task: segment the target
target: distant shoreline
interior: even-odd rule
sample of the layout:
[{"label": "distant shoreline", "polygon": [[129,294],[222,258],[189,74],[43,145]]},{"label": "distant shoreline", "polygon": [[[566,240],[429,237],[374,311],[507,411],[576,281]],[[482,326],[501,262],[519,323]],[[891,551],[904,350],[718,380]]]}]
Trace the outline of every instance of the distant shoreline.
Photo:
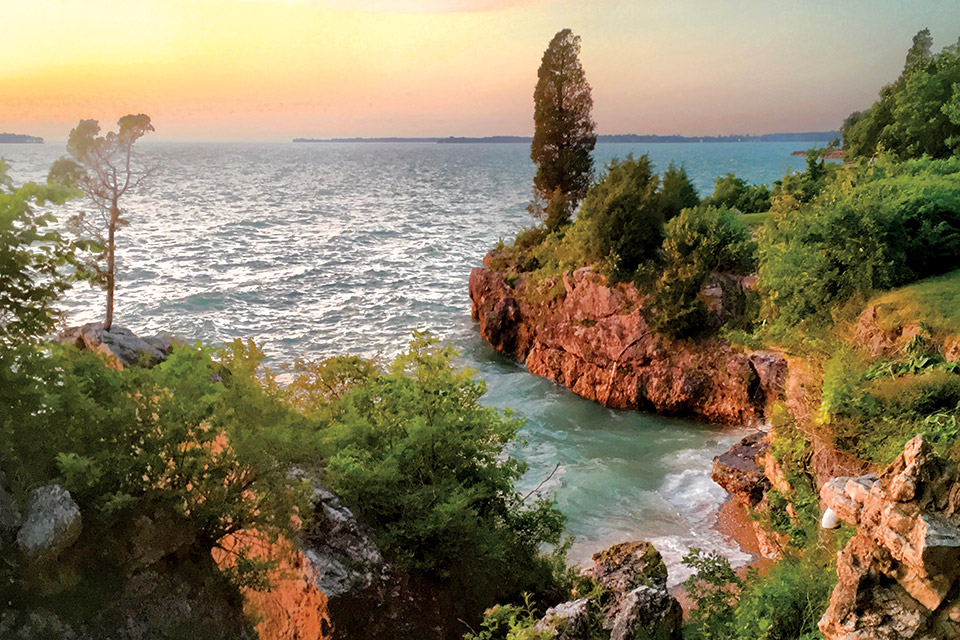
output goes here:
[{"label": "distant shoreline", "polygon": [[[818,132],[777,133],[758,135],[694,136],[668,135],[612,134],[598,136],[598,143],[718,143],[741,142],[824,142],[840,136],[840,131],[820,131]],[[294,143],[433,143],[446,144],[469,143],[531,143],[532,137],[513,136],[460,137],[380,137],[324,138],[293,138]]]},{"label": "distant shoreline", "polygon": [[5,133],[0,133],[0,143],[19,143],[40,144],[44,144],[44,139],[41,137],[19,134]]}]

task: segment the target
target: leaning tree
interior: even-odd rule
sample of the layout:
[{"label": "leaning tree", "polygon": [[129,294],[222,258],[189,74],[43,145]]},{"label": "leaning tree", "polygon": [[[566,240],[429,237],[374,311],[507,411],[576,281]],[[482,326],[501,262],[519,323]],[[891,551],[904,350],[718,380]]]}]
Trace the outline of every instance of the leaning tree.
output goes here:
[{"label": "leaning tree", "polygon": [[84,211],[70,219],[68,226],[76,235],[95,240],[101,249],[85,265],[93,280],[106,290],[107,296],[104,329],[109,331],[112,326],[114,311],[114,297],[117,271],[115,238],[118,228],[129,223],[122,217],[121,198],[140,186],[154,169],[137,160],[133,152],[134,143],[153,129],[149,115],[139,114],[120,117],[117,131],[101,135],[98,120],[82,120],[69,134],[67,150],[70,155],[55,162],[50,172],[50,181],[76,185],[95,207],[97,215],[89,216]]},{"label": "leaning tree", "polygon": [[596,143],[595,124],[591,116],[593,104],[591,89],[579,60],[580,38],[565,28],[554,36],[543,56],[534,93],[534,113],[535,129],[531,150],[531,159],[537,167],[534,183],[535,202],[531,206],[531,212],[540,217],[551,200],[560,199],[572,210],[582,200],[592,181],[592,152]]}]

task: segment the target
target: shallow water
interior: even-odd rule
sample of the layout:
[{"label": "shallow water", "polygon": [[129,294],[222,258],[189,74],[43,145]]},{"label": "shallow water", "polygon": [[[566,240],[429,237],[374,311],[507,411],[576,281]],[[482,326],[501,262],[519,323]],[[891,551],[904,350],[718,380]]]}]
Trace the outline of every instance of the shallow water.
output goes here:
[{"label": "shallow water", "polygon": [[[672,585],[687,575],[678,561],[691,546],[723,551],[738,564],[749,559],[712,528],[717,508],[727,495],[708,478],[711,460],[741,436],[743,432],[639,413],[612,411],[591,403],[499,356],[480,339],[470,313],[467,285],[468,273],[499,238],[508,239],[530,221],[525,211],[533,174],[526,144],[348,144],[142,143],[142,153],[163,167],[144,192],[128,198],[129,226],[119,233],[118,248],[123,270],[117,295],[117,321],[143,334],[164,330],[217,345],[240,336],[261,342],[272,364],[345,353],[391,356],[403,348],[412,328],[427,328],[460,349],[462,365],[474,368],[489,385],[485,403],[517,410],[528,419],[515,453],[530,463],[523,488],[537,487],[559,463],[558,470],[545,484],[568,518],[568,531],[577,538],[570,557],[579,563],[614,541],[651,539],[669,562]],[[597,162],[647,152],[661,171],[671,160],[684,165],[702,195],[711,192],[714,177],[731,171],[751,182],[770,182],[805,163],[788,153],[808,145],[791,143],[678,144],[602,144],[596,151]],[[42,145],[0,145],[0,156],[9,159],[14,182],[43,179],[51,162],[64,152],[62,142]],[[80,286],[67,294],[62,304],[72,323],[98,319],[103,293]],[[76,200],[56,213],[61,217],[84,206]]]}]

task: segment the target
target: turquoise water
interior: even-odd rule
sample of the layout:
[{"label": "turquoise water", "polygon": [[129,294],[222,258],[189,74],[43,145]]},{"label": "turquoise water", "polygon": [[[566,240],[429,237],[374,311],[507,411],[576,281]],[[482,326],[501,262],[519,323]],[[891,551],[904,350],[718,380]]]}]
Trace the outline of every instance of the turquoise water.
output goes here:
[{"label": "turquoise water", "polygon": [[[637,413],[611,411],[581,399],[498,355],[480,339],[471,316],[466,284],[469,273],[498,238],[509,238],[530,221],[524,209],[529,199],[533,170],[523,144],[349,144],[143,143],[142,154],[163,167],[144,192],[129,198],[127,217],[131,222],[117,240],[122,272],[117,297],[117,321],[142,334],[162,330],[214,344],[240,337],[258,340],[275,366],[300,357],[322,357],[346,353],[388,357],[402,349],[412,328],[427,328],[460,349],[462,365],[474,368],[488,384],[486,403],[515,409],[528,419],[515,453],[531,464],[523,485],[533,489],[559,467],[545,484],[567,516],[569,532],[577,537],[570,558],[581,562],[610,543],[631,539],[652,539],[670,564],[672,584],[685,576],[678,561],[690,546],[721,550],[738,563],[748,559],[712,528],[716,510],[727,494],[708,478],[711,459],[742,435],[739,431]],[[702,195],[711,192],[714,177],[730,171],[752,182],[770,182],[803,165],[805,159],[788,154],[805,146],[791,143],[722,143],[718,144],[604,144],[596,150],[597,161],[647,152],[661,170],[672,160],[685,166]],[[42,180],[51,162],[63,152],[62,142],[42,145],[2,145],[0,155],[9,160],[14,181]],[[62,304],[72,323],[98,319],[104,294],[82,286],[68,293]],[[63,216],[84,206],[76,201],[59,211]]]}]

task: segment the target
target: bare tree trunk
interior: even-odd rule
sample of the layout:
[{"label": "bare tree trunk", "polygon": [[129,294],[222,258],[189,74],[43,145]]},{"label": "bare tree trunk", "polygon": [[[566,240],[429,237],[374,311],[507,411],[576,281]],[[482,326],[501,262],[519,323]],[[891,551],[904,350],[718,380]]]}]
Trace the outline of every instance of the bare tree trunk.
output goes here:
[{"label": "bare tree trunk", "polygon": [[107,258],[107,269],[106,278],[107,290],[106,317],[104,325],[104,330],[109,331],[112,327],[114,308],[115,268],[115,235],[116,225],[119,218],[119,209],[115,201],[111,207],[108,229]]}]

